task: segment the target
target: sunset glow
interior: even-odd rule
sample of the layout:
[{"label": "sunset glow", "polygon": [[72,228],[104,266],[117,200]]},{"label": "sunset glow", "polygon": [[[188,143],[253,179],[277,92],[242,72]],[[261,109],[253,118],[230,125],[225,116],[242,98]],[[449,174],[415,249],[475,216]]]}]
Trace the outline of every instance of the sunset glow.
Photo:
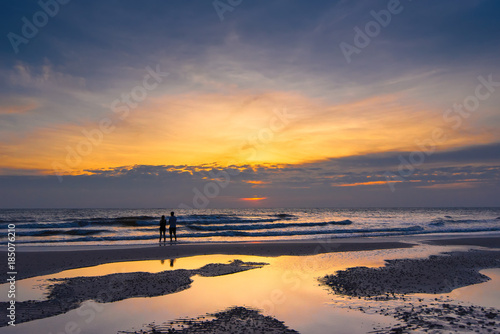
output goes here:
[{"label": "sunset glow", "polygon": [[[455,189],[463,201],[484,196],[490,204],[500,181],[500,130],[500,82],[496,18],[486,1],[450,5],[453,11],[432,10],[421,4],[403,4],[413,9],[405,10],[364,47],[355,46],[356,27],[364,27],[372,18],[370,12],[384,6],[368,2],[342,3],[289,4],[285,6],[243,5],[222,20],[210,9],[153,2],[142,6],[137,17],[149,17],[136,26],[119,15],[104,19],[95,13],[114,12],[113,4],[69,5],[28,44],[15,45],[5,39],[0,76],[3,80],[0,107],[0,176],[6,180],[4,190],[20,181],[28,195],[51,187],[50,203],[73,197],[68,206],[80,206],[80,182],[95,186],[89,193],[105,188],[102,183],[115,181],[123,187],[156,193],[156,202],[144,206],[197,202],[224,207],[238,205],[242,200],[297,205],[317,195],[328,205],[330,197],[347,205],[391,205],[380,200],[389,197],[379,194],[359,202],[349,193],[364,186],[381,191],[408,191],[407,201],[417,194],[434,206],[429,194]],[[6,16],[4,36],[19,28],[20,18],[40,9],[35,4]],[[427,12],[438,13],[446,18],[431,18],[423,32],[419,19]],[[258,199],[248,199],[246,194],[256,189],[264,190]],[[124,13],[137,13],[136,6],[122,4]],[[26,203],[21,193],[9,205]],[[346,55],[345,43],[360,50]],[[465,23],[468,34],[455,30]],[[142,178],[159,178],[150,184]],[[119,200],[107,204],[120,206]],[[160,191],[151,188],[164,184]]]},{"label": "sunset glow", "polygon": [[252,197],[250,198],[241,198],[241,200],[246,201],[261,201],[267,199],[267,197]]}]

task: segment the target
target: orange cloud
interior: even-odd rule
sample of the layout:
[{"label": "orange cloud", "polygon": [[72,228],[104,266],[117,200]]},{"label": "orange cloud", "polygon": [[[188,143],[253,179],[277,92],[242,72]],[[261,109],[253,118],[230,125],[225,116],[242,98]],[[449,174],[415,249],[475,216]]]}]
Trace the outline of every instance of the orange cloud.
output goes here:
[{"label": "orange cloud", "polygon": [[379,185],[391,183],[410,182],[422,182],[419,180],[409,180],[405,181],[399,180],[389,180],[387,181],[378,181],[360,182],[354,183],[336,184],[332,184],[332,186],[348,187],[357,186],[364,186],[369,185],[367,186],[374,185]]},{"label": "orange cloud", "polygon": [[17,105],[0,106],[0,115],[13,114],[21,114],[29,111],[34,109],[38,107],[38,104],[37,104],[33,102],[28,102],[28,103]]},{"label": "orange cloud", "polygon": [[271,182],[267,181],[247,180],[249,181],[242,181],[245,183],[253,185],[250,187],[254,188],[258,188],[267,187],[265,186],[271,184]]},{"label": "orange cloud", "polygon": [[404,181],[373,181],[369,182],[361,182],[355,183],[337,184],[332,184],[332,186],[348,187],[366,185],[377,185],[391,183],[402,182]]},{"label": "orange cloud", "polygon": [[478,185],[484,183],[482,182],[477,182],[471,181],[473,182],[468,181],[470,182],[459,182],[451,183],[437,184],[427,185],[417,186],[417,188],[434,189],[465,189],[477,187]]}]

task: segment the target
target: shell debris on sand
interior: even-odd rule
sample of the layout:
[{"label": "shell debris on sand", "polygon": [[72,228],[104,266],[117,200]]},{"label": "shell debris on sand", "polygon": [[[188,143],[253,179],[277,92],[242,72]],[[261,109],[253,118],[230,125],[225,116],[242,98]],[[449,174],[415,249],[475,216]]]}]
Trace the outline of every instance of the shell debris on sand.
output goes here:
[{"label": "shell debris on sand", "polygon": [[387,260],[385,266],[378,268],[356,267],[339,271],[334,275],[328,275],[320,279],[321,283],[328,285],[334,292],[342,295],[366,297],[394,294],[417,293],[446,293],[460,287],[487,281],[488,277],[478,272],[482,269],[500,267],[500,251],[481,251],[473,250],[466,252],[454,252],[431,256],[425,259],[407,259]]},{"label": "shell debris on sand", "polygon": [[360,311],[367,314],[378,314],[395,318],[400,324],[385,328],[377,329],[370,333],[404,333],[421,332],[438,333],[463,332],[498,333],[500,328],[500,310],[494,308],[490,308],[454,301],[442,296],[438,298],[422,298],[409,295],[395,299],[383,300],[376,298],[360,298],[348,297],[344,305],[337,305],[341,307]]},{"label": "shell debris on sand", "polygon": [[281,321],[269,316],[262,315],[258,310],[242,307],[233,307],[226,310],[214,314],[210,314],[192,319],[180,319],[159,325],[152,324],[148,325],[149,330],[131,331],[120,331],[121,334],[149,334],[160,333],[196,334],[200,333],[229,334],[245,334],[249,333],[260,334],[293,334],[298,332],[289,328]]},{"label": "shell debris on sand", "polygon": [[432,299],[420,298],[408,294],[419,293],[436,294],[450,292],[457,288],[487,281],[488,277],[479,273],[481,269],[500,267],[500,252],[496,251],[473,250],[466,252],[453,252],[431,256],[425,259],[404,259],[387,261],[384,267],[377,268],[357,267],[339,271],[334,275],[328,275],[320,279],[321,283],[330,287],[336,294],[345,296],[347,300],[344,307],[355,309],[365,313],[376,313],[393,317],[402,322],[400,326],[373,331],[376,333],[405,333],[415,331],[420,331],[441,333],[450,331],[457,332],[469,332],[498,333],[500,325],[500,310],[473,305],[467,305],[453,300],[445,299],[441,296]]}]

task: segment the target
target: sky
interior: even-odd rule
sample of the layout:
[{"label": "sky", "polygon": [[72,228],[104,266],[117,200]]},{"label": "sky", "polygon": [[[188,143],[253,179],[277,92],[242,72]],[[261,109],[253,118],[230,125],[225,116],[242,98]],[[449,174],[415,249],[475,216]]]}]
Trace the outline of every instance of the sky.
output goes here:
[{"label": "sky", "polygon": [[500,206],[500,20],[500,2],[492,0],[436,1],[387,0],[383,1],[216,0],[212,1],[107,1],[51,0],[31,1],[5,0],[0,11],[0,191],[0,208],[79,208],[94,207],[129,208],[336,207]]}]

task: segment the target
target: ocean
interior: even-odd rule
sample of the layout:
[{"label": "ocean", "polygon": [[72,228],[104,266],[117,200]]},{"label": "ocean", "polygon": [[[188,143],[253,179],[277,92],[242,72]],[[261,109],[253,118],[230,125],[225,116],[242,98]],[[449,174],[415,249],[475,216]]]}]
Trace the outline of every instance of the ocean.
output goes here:
[{"label": "ocean", "polygon": [[[260,241],[275,240],[364,237],[427,234],[450,234],[500,231],[500,208],[329,208],[289,209],[275,208],[273,209],[232,209],[174,210],[178,219],[177,235],[180,242],[196,243],[203,242]],[[158,242],[159,232],[159,220],[162,214],[168,217],[171,209],[0,209],[0,233],[2,242],[7,243],[7,228],[15,226],[16,244],[43,245],[105,245],[150,244]]]}]

